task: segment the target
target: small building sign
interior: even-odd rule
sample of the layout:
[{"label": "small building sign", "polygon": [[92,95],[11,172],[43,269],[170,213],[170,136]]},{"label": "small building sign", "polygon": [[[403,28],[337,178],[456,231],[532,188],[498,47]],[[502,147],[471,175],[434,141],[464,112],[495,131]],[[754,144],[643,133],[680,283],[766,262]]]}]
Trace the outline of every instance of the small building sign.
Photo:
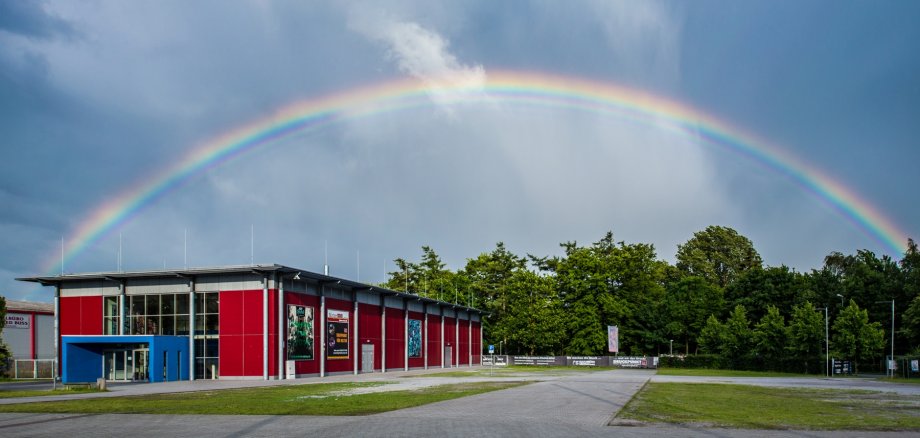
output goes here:
[{"label": "small building sign", "polygon": [[10,329],[29,329],[31,325],[31,319],[28,315],[16,314],[11,314],[7,313],[5,317],[5,328]]},{"label": "small building sign", "polygon": [[489,354],[494,354],[495,351],[494,344],[490,344],[488,347],[488,350]]}]

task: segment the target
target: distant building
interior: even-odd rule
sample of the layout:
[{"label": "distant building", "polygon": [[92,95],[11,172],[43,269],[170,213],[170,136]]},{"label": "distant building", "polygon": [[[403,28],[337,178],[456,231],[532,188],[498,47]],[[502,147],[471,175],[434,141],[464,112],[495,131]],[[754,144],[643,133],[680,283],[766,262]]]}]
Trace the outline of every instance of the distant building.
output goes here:
[{"label": "distant building", "polygon": [[481,364],[481,310],[275,264],[170,270],[73,274],[18,279],[54,287],[60,340],[60,376],[65,383],[94,381],[98,378],[127,381],[159,381],[205,379],[276,379]]},{"label": "distant building", "polygon": [[10,349],[13,359],[55,359],[54,340],[54,306],[50,303],[44,303],[10,300],[6,300],[6,307],[5,326],[2,331],[2,340]]}]

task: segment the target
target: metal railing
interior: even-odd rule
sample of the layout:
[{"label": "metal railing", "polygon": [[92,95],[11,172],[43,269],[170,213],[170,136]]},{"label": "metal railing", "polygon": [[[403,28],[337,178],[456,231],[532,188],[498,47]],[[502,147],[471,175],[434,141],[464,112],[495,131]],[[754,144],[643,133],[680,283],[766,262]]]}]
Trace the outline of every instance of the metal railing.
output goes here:
[{"label": "metal railing", "polygon": [[55,379],[56,359],[17,359],[13,361],[11,373],[14,379]]}]

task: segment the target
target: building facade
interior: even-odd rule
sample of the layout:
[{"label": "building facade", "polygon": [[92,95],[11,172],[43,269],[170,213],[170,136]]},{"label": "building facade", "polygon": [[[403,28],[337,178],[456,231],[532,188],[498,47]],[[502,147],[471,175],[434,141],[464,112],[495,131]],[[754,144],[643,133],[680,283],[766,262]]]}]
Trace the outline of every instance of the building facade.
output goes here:
[{"label": "building facade", "polygon": [[14,360],[40,359],[55,359],[54,338],[54,309],[53,304],[23,301],[6,300],[6,308],[5,325],[2,332],[2,339],[9,348]]},{"label": "building facade", "polygon": [[77,274],[19,279],[54,287],[61,374],[64,383],[92,381],[101,376],[109,380],[160,381],[195,379],[272,379],[471,365],[481,363],[481,310],[280,265],[255,265],[156,271]]}]

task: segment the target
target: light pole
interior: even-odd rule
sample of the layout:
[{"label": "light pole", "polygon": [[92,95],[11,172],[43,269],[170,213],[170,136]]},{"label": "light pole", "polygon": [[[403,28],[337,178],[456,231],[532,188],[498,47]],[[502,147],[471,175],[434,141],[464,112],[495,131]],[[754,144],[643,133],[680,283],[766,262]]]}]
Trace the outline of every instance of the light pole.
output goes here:
[{"label": "light pole", "polygon": [[841,308],[843,307],[844,297],[844,296],[840,294],[836,294],[836,296],[840,298],[841,304],[840,303]]},{"label": "light pole", "polygon": [[502,353],[502,346],[504,341],[500,341],[499,344],[499,354],[501,357]]},{"label": "light pole", "polygon": [[825,310],[825,325],[826,357],[826,373],[829,378],[831,372],[830,368],[829,353],[829,340],[828,317],[828,308],[826,305]]},{"label": "light pole", "polygon": [[672,356],[673,356],[673,339],[671,339],[670,342],[670,350],[669,355]]},{"label": "light pole", "polygon": [[893,300],[876,301],[876,303],[891,303],[891,346],[889,362],[887,365],[886,376],[890,370],[890,377],[893,378],[894,376],[894,370],[892,366],[894,360],[894,331],[895,309],[895,301]]}]

